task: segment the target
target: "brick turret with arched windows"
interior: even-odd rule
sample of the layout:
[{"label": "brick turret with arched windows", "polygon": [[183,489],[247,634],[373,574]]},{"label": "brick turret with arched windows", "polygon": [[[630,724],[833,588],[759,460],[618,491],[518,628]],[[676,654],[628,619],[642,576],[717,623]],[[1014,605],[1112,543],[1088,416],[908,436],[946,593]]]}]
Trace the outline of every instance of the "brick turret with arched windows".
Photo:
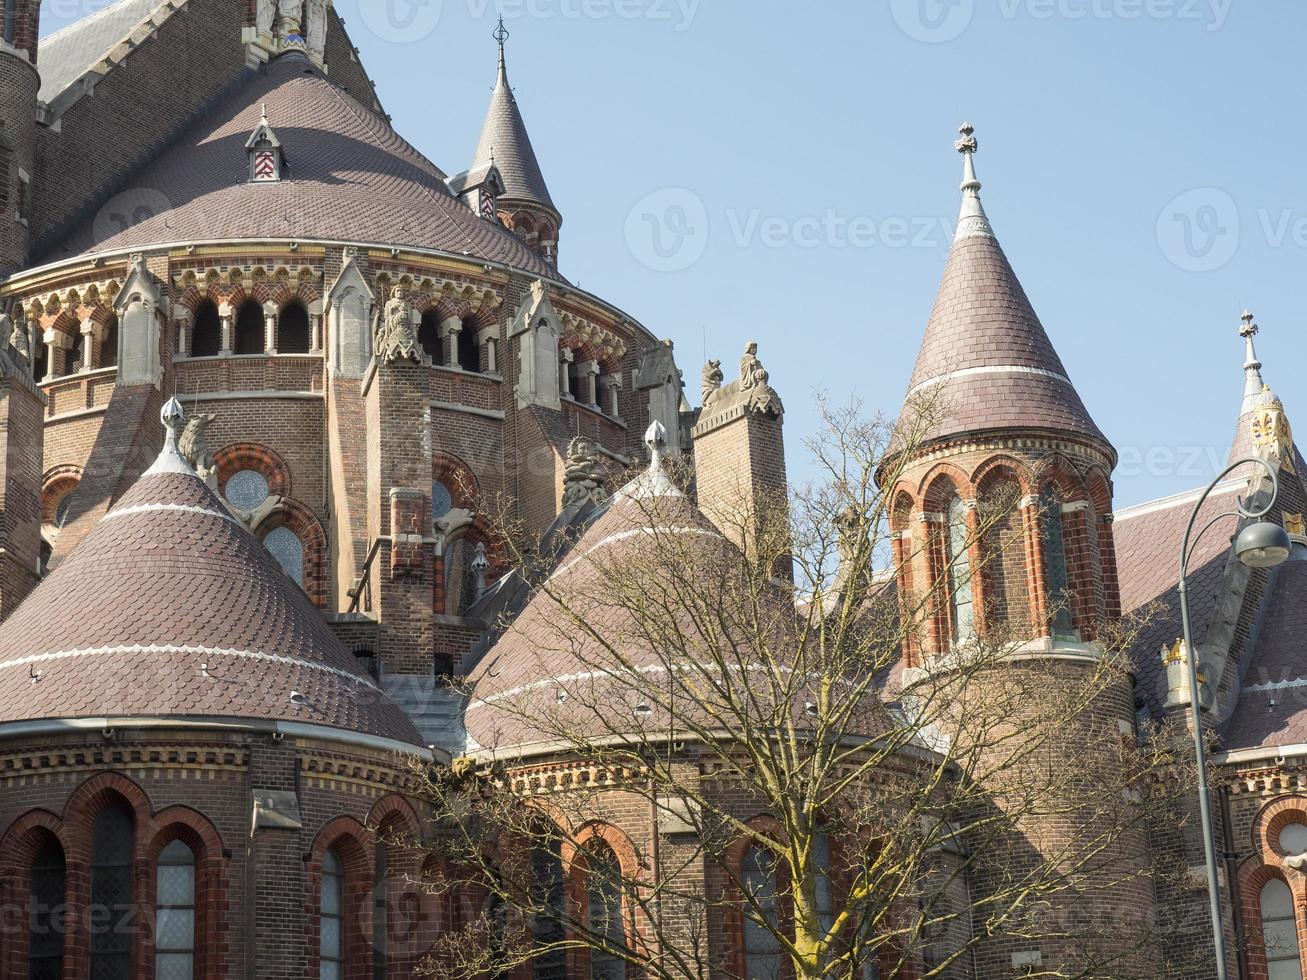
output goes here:
[{"label": "brick turret with arched windows", "polygon": [[[972,158],[977,144],[968,125],[957,144],[965,159],[962,209],[956,236],[910,381],[902,428],[917,433],[880,473],[891,500],[891,530],[903,616],[913,625],[904,654],[908,667],[948,673],[959,649],[979,643],[1000,657],[1002,666],[969,679],[966,684],[1004,684],[1003,692],[1045,690],[1096,669],[1104,653],[1095,641],[1120,609],[1111,514],[1111,477],[1116,451],[1091,418],[1005,255],[982,206]],[[1133,679],[1121,673],[1066,740],[1069,752],[1085,752],[1096,738],[1134,731]],[[1062,848],[1092,830],[1093,814],[1069,814],[1036,829],[1040,848]],[[1117,888],[1107,902],[1126,915],[1148,915],[1152,891],[1144,885]],[[1142,863],[1144,839],[1120,841],[1121,861]],[[1075,958],[1069,950],[1052,947],[1038,951],[1046,967]],[[1002,939],[981,955],[1006,957]]]}]

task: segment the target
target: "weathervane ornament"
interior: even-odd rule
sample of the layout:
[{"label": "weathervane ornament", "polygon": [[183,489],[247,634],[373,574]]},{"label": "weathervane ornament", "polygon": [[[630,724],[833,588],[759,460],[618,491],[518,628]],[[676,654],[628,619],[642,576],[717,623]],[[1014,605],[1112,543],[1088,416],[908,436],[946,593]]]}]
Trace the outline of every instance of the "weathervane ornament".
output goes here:
[{"label": "weathervane ornament", "polygon": [[968,154],[974,154],[978,149],[978,142],[974,135],[974,127],[968,122],[964,122],[959,129],[962,138],[955,141],[955,146],[959,153]]},{"label": "weathervane ornament", "polygon": [[510,36],[510,32],[506,29],[502,15],[498,21],[497,27],[493,35],[502,50]]},{"label": "weathervane ornament", "polygon": [[1245,339],[1250,339],[1259,333],[1259,327],[1254,321],[1254,315],[1250,312],[1244,311],[1241,318],[1243,324],[1239,331],[1239,335]]}]

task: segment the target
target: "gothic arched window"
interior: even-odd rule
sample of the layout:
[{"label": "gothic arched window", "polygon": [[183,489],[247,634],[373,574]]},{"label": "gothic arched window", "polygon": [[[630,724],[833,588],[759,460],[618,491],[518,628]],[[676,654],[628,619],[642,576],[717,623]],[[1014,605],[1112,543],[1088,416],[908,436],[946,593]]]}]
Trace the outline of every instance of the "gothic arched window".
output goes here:
[{"label": "gothic arched window", "polygon": [[344,908],[345,873],[343,864],[334,850],[327,850],[322,857],[319,934],[320,980],[344,980],[345,923]]},{"label": "gothic arched window", "polygon": [[66,862],[62,847],[56,839],[47,837],[33,860],[31,871],[31,912],[29,920],[28,967],[28,980],[60,980],[63,974],[64,946],[64,930],[59,927],[62,906],[65,902],[66,876]]},{"label": "gothic arched window", "polygon": [[946,558],[948,570],[948,581],[951,639],[956,644],[964,643],[973,636],[973,595],[969,547],[969,532],[965,506],[959,496],[955,494],[949,499],[946,514]]},{"label": "gothic arched window", "polygon": [[97,815],[92,828],[90,899],[91,920],[97,925],[90,934],[90,976],[98,980],[130,980],[132,972],[132,936],[134,821],[132,813],[120,802],[108,806]]},{"label": "gothic arched window", "polygon": [[278,321],[276,349],[279,353],[298,354],[309,353],[311,346],[311,330],[309,316],[304,306],[298,302],[292,302],[282,310]]},{"label": "gothic arched window", "polygon": [[1050,627],[1055,636],[1075,638],[1071,602],[1070,579],[1061,504],[1053,487],[1048,485],[1042,492],[1040,498],[1040,518],[1046,599],[1050,615]]},{"label": "gothic arched window", "polygon": [[196,858],[191,849],[180,840],[173,840],[161,853],[158,860],[156,879],[155,980],[190,980],[194,974],[196,939]]},{"label": "gothic arched window", "polygon": [[776,931],[779,927],[779,906],[775,858],[768,850],[754,845],[747,851],[742,862],[742,884],[747,895],[743,927],[745,975],[752,980],[779,980],[781,973],[781,950]]},{"label": "gothic arched window", "polygon": [[980,495],[980,514],[984,529],[982,544],[983,562],[981,574],[985,587],[985,627],[991,633],[1006,633],[1025,640],[1029,618],[1029,594],[1023,518],[1018,506],[1021,496],[1020,485],[1012,478],[999,478],[990,483]]},{"label": "gothic arched window", "polygon": [[[623,907],[623,888],[621,867],[616,855],[608,845],[597,841],[589,847],[586,856],[586,891],[588,926],[594,942],[591,955],[591,980],[622,980],[626,973],[626,961],[616,951],[626,948],[626,936]],[[600,941],[607,949],[597,948]]]},{"label": "gothic arched window", "polygon": [[551,836],[549,841],[536,847],[532,854],[532,901],[536,908],[547,910],[536,916],[533,931],[535,944],[542,951],[532,962],[534,980],[564,980],[567,976],[567,955],[563,943],[565,936],[563,921],[565,894],[564,879],[559,844],[556,838]]},{"label": "gothic arched window", "polygon": [[222,343],[222,331],[220,315],[216,304],[207,300],[200,304],[194,315],[190,349],[190,355],[195,357],[214,356],[220,354]]},{"label": "gothic arched window", "polygon": [[242,305],[238,313],[235,328],[234,350],[236,354],[250,355],[266,353],[266,338],[264,312],[259,303],[250,299]]},{"label": "gothic arched window", "polygon": [[1263,887],[1260,894],[1260,905],[1263,943],[1267,965],[1268,980],[1303,980],[1299,950],[1299,939],[1291,890],[1285,882],[1278,878],[1272,878]]},{"label": "gothic arched window", "polygon": [[263,539],[264,546],[275,558],[285,573],[302,588],[304,584],[305,549],[302,541],[288,528],[282,526],[270,531]]}]

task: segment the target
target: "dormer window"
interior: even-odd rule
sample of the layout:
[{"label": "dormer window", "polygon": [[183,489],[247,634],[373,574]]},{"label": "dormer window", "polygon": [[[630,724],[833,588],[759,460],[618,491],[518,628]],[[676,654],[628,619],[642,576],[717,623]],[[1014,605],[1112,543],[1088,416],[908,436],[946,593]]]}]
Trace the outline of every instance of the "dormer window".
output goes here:
[{"label": "dormer window", "polygon": [[260,122],[251,135],[246,145],[249,158],[249,181],[253,183],[272,183],[282,181],[285,159],[281,144],[269,123],[265,106]]}]

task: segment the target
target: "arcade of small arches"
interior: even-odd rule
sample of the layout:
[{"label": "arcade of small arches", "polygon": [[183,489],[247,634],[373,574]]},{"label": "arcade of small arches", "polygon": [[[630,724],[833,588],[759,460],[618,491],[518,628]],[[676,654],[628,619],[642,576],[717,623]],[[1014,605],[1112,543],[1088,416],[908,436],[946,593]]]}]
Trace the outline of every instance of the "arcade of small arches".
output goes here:
[{"label": "arcade of small arches", "polygon": [[1041,636],[1069,642],[1092,642],[1102,620],[1119,614],[1110,488],[1105,471],[1092,467],[1082,473],[1065,458],[1055,455],[1044,459],[1035,471],[1015,457],[992,457],[970,474],[949,463],[936,464],[916,486],[904,481],[894,491],[890,523],[893,554],[901,596],[913,596],[916,584],[929,586],[929,604],[920,635],[908,638],[908,662],[919,667],[925,658],[982,636],[996,642],[1020,642]]}]

